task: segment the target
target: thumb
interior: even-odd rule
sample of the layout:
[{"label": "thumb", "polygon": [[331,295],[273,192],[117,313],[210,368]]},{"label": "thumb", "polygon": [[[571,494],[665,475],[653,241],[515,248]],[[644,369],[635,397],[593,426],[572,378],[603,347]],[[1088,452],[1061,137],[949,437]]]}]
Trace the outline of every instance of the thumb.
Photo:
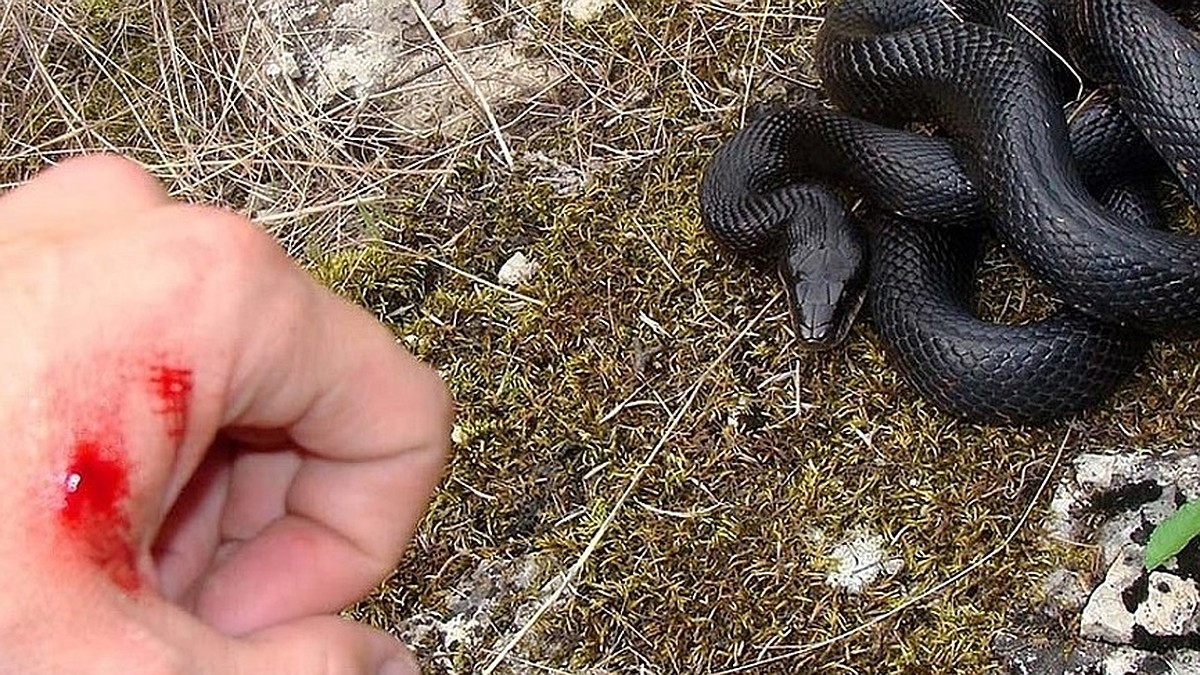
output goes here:
[{"label": "thumb", "polygon": [[239,656],[236,672],[259,673],[288,673],[292,675],[419,675],[420,671],[414,657],[402,643],[390,635],[346,619],[330,616],[320,616],[301,619],[258,631],[241,639],[246,648]]}]

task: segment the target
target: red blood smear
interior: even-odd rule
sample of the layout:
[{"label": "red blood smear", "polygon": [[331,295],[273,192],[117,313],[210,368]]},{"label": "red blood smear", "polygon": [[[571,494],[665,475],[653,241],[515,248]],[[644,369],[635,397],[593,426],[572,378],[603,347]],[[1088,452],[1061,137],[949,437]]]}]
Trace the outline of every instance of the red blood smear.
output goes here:
[{"label": "red blood smear", "polygon": [[81,439],[74,444],[72,456],[64,477],[64,499],[60,514],[61,523],[84,547],[85,556],[101,567],[118,586],[128,591],[138,590],[140,584],[132,542],[128,510],[129,488],[128,465],[120,445],[93,439]]},{"label": "red blood smear", "polygon": [[158,412],[165,417],[169,436],[176,441],[183,439],[186,428],[193,382],[192,370],[159,365],[154,367],[150,381],[153,393],[160,405]]}]

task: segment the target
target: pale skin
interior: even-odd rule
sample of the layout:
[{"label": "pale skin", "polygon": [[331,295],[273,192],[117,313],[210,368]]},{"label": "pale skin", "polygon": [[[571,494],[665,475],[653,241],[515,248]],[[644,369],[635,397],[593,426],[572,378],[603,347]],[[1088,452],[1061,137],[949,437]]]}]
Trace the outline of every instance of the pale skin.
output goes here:
[{"label": "pale skin", "polygon": [[[336,616],[339,610],[367,594],[396,567],[440,477],[447,449],[453,406],[435,371],[413,358],[366,312],[332,296],[292,263],[272,239],[234,213],[173,202],[154,179],[127,160],[104,156],[67,161],[0,197],[0,441],[0,673],[195,674],[274,673],[337,675],[416,673],[415,661],[395,638]],[[103,427],[128,459],[127,533],[138,587],[128,589],[58,522],[72,442]],[[163,364],[191,372],[186,419],[167,420],[146,374]]]}]

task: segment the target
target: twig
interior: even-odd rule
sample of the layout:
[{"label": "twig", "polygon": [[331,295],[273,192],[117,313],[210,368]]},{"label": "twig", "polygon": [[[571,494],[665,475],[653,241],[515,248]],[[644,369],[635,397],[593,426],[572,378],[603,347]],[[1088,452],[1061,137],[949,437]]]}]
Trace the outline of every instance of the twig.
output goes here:
[{"label": "twig", "polygon": [[427,32],[462,87],[473,97],[487,121],[507,167],[511,171],[514,167],[513,155],[504,137],[499,123],[492,110],[490,105],[475,81],[451,50],[440,37],[417,0],[408,0],[409,5]]},{"label": "twig", "polygon": [[1007,12],[1006,16],[1032,37],[1044,48],[1048,51],[1068,69],[1078,84],[1077,99],[1083,97],[1084,87],[1084,82],[1082,76],[1062,54],[1056,50],[1030,27],[1011,12]]}]

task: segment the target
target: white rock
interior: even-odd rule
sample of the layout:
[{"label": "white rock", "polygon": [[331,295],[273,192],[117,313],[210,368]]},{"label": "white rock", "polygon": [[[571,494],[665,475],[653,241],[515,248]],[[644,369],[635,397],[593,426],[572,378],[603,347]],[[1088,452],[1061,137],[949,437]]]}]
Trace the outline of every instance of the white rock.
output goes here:
[{"label": "white rock", "polygon": [[889,556],[884,547],[884,540],[880,535],[860,532],[834,547],[830,557],[837,561],[837,568],[828,574],[826,581],[831,585],[843,588],[852,593],[859,593],[882,576],[891,576],[903,569],[903,562],[899,557]]},{"label": "white rock", "polygon": [[[1200,628],[1200,580],[1185,578],[1173,560],[1150,576],[1141,564],[1148,529],[1174,512],[1177,504],[1200,496],[1200,454],[1188,449],[1165,453],[1142,450],[1082,454],[1072,461],[1072,473],[1060,481],[1051,500],[1046,535],[1055,540],[1097,547],[1105,575],[1099,586],[1089,593],[1080,617],[1080,636],[1087,639],[1077,646],[1048,635],[1048,647],[1080,659],[1066,673],[1096,672],[1101,675],[1129,675],[1167,672],[1200,675],[1200,653],[1186,648],[1159,654],[1150,650],[1172,641],[1156,643],[1153,637],[1195,639]],[[1063,620],[1073,617],[1079,588],[1074,584],[1087,577],[1064,569],[1050,575],[1044,585],[1045,613]],[[1029,668],[1012,672],[1060,673],[1061,669],[1040,670]],[[1130,645],[1149,633],[1151,644]],[[1136,597],[1139,601],[1131,612],[1125,605]],[[1022,665],[1007,655],[1009,668]],[[1030,650],[1013,652],[1019,658]]]},{"label": "white rock", "polygon": [[268,75],[274,77],[283,76],[295,80],[300,78],[302,73],[294,51],[284,51],[276,56],[274,60],[268,62],[265,67]]},{"label": "white rock", "polygon": [[1135,618],[1126,608],[1121,594],[1141,576],[1141,548],[1135,545],[1128,545],[1108,569],[1104,581],[1092,594],[1082,612],[1080,630],[1081,637],[1096,639],[1115,644],[1127,644],[1132,641]]},{"label": "white rock", "polygon": [[[1074,475],[1060,482],[1051,501],[1051,517],[1045,529],[1052,538],[1100,546],[1102,565],[1110,565],[1131,540],[1131,534],[1143,528],[1143,523],[1158,523],[1175,511],[1177,501],[1188,501],[1197,493],[1187,486],[1200,484],[1200,458],[1180,454],[1161,456],[1143,452],[1118,454],[1083,454],[1074,460]],[[1114,490],[1126,490],[1146,481],[1153,481],[1162,488],[1159,497],[1140,504],[1131,504],[1119,513],[1106,513],[1098,525],[1093,500]]]},{"label": "white rock", "polygon": [[[529,30],[529,23],[518,19],[512,28],[496,29],[492,21],[473,15],[466,0],[417,0],[423,13],[454,55],[455,68],[444,67],[446,59],[409,3],[392,0],[255,0],[256,12],[246,12],[245,3],[218,2],[221,23],[246,27],[272,48],[251,50],[261,53],[262,65],[246,72],[263,72],[286,83],[279,95],[301,94],[291,105],[310,106],[325,116],[330,108],[349,113],[345,104],[366,104],[363,132],[374,135],[385,130],[405,144],[410,141],[423,145],[434,138],[474,137],[479,128],[478,97],[487,100],[495,111],[509,103],[531,104],[568,76],[550,59],[531,56],[529,46],[545,39],[542,33]],[[473,86],[463,87],[461,71],[468,73]],[[277,55],[286,48],[295,64]],[[358,124],[356,112],[345,124]]]},{"label": "white rock", "polygon": [[1200,605],[1200,595],[1194,581],[1159,572],[1152,572],[1149,577],[1148,596],[1137,608],[1134,614],[1136,623],[1146,629],[1150,634],[1160,636],[1177,636],[1191,634],[1197,632],[1197,610]]},{"label": "white rock", "polygon": [[1051,499],[1050,506],[1050,517],[1046,525],[1046,533],[1053,539],[1069,542],[1080,540],[1083,536],[1080,527],[1081,523],[1074,513],[1074,508],[1083,500],[1080,491],[1068,480],[1064,480],[1058,487]]},{"label": "white rock", "polygon": [[[1143,520],[1143,513],[1157,511],[1156,504],[1162,503],[1160,500],[1145,505],[1134,511],[1122,513],[1113,516],[1098,527],[1092,538],[1092,543],[1099,546],[1101,553],[1101,564],[1109,565],[1119,557],[1126,546],[1132,543],[1131,534],[1142,526]],[[1146,520],[1152,520],[1148,516]]]},{"label": "white rock", "polygon": [[1142,458],[1138,455],[1125,454],[1119,455],[1089,453],[1078,456],[1074,461],[1077,483],[1090,490],[1106,490],[1123,483],[1138,480],[1142,477]]},{"label": "white rock", "polygon": [[539,265],[534,261],[528,258],[521,252],[517,252],[504,263],[498,272],[497,277],[500,284],[508,286],[517,286],[530,280],[539,269]]},{"label": "white rock", "polygon": [[564,0],[563,5],[563,11],[569,16],[577,21],[584,22],[589,22],[599,18],[608,7],[612,4],[611,0]]},{"label": "white rock", "polygon": [[1176,468],[1175,482],[1183,493],[1189,495],[1200,495],[1200,456],[1193,453],[1185,456],[1178,460]]}]

